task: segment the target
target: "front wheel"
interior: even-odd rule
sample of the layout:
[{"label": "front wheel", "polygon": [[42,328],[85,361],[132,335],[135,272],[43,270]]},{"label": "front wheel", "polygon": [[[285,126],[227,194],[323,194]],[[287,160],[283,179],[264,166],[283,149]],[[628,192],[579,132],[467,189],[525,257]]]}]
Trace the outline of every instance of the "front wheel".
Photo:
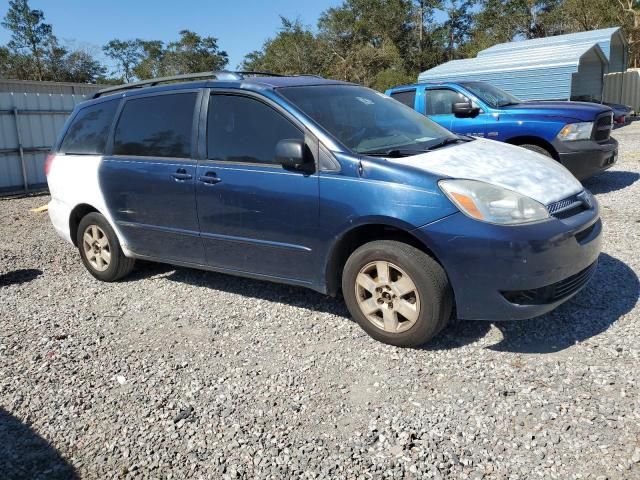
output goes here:
[{"label": "front wheel", "polygon": [[429,341],[445,327],[451,315],[453,300],[453,294],[445,272],[435,260],[420,250],[401,242],[384,240],[370,242],[355,250],[347,261],[343,272],[342,283],[343,294],[347,307],[360,326],[372,337],[384,343],[404,347],[421,345]]},{"label": "front wheel", "polygon": [[77,235],[77,243],[83,263],[92,276],[100,280],[109,282],[117,280],[127,275],[133,269],[135,260],[127,257],[123,253],[117,237],[113,229],[104,216],[96,212],[92,212],[83,217],[79,225]]},{"label": "front wheel", "polygon": [[522,148],[528,149],[528,150],[536,152],[548,157],[553,158],[553,156],[548,150],[543,147],[537,145],[531,144],[521,144],[523,145],[518,145]]}]

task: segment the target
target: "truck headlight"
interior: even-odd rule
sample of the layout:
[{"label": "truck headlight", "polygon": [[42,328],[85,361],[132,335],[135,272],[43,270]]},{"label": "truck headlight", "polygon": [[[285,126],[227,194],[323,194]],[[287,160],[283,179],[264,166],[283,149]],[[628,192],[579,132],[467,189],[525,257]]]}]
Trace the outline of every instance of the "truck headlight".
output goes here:
[{"label": "truck headlight", "polygon": [[577,123],[572,123],[565,125],[557,135],[558,139],[565,141],[570,141],[590,139],[593,129],[593,122],[581,122]]},{"label": "truck headlight", "polygon": [[441,180],[438,185],[448,198],[466,215],[474,219],[484,222],[507,225],[521,224],[539,221],[549,218],[549,214],[545,206],[531,198],[501,187],[480,181],[472,180],[454,179],[452,180]]}]

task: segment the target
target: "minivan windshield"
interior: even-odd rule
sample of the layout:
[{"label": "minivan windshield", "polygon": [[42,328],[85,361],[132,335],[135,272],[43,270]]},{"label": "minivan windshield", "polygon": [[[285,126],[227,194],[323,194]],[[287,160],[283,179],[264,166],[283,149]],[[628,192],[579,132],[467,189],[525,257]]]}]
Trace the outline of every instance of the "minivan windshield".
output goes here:
[{"label": "minivan windshield", "polygon": [[483,82],[463,82],[462,85],[492,108],[497,108],[522,103],[522,100],[507,92],[499,88]]},{"label": "minivan windshield", "polygon": [[393,153],[404,156],[409,156],[456,141],[457,136],[405,105],[383,94],[367,88],[353,85],[318,85],[314,86],[287,87],[278,89],[280,93],[352,151],[363,154],[376,154]]}]

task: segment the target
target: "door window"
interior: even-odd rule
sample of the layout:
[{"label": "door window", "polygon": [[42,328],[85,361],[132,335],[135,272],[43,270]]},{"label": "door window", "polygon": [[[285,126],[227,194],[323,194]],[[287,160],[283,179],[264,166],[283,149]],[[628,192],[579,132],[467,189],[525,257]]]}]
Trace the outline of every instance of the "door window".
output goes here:
[{"label": "door window", "polygon": [[416,88],[409,90],[391,93],[391,97],[409,107],[413,109],[415,105]]},{"label": "door window", "polygon": [[197,96],[196,92],[182,93],[160,95],[128,100],[125,104],[116,128],[114,138],[113,155],[168,157],[186,158],[191,156],[191,142],[194,110]]},{"label": "door window", "polygon": [[119,101],[113,100],[89,106],[81,109],[74,118],[65,136],[60,149],[60,153],[75,154],[83,154],[87,155],[96,154],[103,154],[110,129]]},{"label": "door window", "polygon": [[453,110],[453,104],[456,103],[469,102],[469,99],[465,96],[459,93],[449,89],[435,89],[426,91],[426,115],[441,115],[452,114]]},{"label": "door window", "polygon": [[275,151],[277,143],[284,139],[304,139],[304,133],[281,114],[264,103],[249,97],[233,95],[212,95],[209,103],[207,137],[208,159],[236,162],[271,164],[275,162]]}]

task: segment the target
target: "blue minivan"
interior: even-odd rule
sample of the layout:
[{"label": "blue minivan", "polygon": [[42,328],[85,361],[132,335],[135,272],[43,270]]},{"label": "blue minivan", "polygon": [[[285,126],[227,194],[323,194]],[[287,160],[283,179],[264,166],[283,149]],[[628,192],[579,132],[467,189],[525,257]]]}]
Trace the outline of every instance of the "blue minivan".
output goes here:
[{"label": "blue minivan", "polygon": [[569,169],[577,178],[581,180],[610,168],[618,158],[618,142],[610,136],[613,125],[613,111],[609,106],[585,102],[549,101],[524,101],[490,84],[478,81],[427,83],[400,86],[387,90],[387,94],[455,133],[490,139],[517,145],[553,158]]},{"label": "blue minivan", "polygon": [[352,84],[309,76],[278,77],[234,72],[219,72],[158,79],[109,88],[75,107],[45,165],[51,196],[48,213],[57,232],[77,248],[87,270],[100,281],[116,281],[130,272],[137,258],[302,286],[330,295],[341,293],[351,314],[371,337],[400,347],[423,344],[443,329],[454,313],[460,318],[483,320],[527,319],[552,310],[583,288],[595,271],[601,243],[601,225],[597,201],[562,165],[542,155],[507,144],[455,134],[386,95]]}]

